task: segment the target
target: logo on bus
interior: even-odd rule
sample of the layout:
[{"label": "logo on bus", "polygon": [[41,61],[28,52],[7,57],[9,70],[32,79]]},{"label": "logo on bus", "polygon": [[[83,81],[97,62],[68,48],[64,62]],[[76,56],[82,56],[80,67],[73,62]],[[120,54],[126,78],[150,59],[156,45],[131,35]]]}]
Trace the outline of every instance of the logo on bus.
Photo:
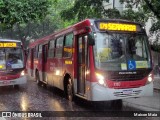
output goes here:
[{"label": "logo on bus", "polygon": [[121,82],[114,82],[114,86],[118,86],[117,87],[121,86]]}]

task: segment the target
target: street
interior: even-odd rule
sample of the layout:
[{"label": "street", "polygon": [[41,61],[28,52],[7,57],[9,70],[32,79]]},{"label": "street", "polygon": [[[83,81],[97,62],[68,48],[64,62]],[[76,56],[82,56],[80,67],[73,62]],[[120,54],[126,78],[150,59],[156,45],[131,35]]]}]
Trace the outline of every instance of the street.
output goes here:
[{"label": "street", "polygon": [[[111,109],[109,105],[109,102],[88,102],[84,100],[79,99],[78,98],[76,102],[70,102],[64,98],[63,93],[63,92],[57,89],[53,88],[51,88],[47,89],[46,87],[42,86],[38,86],[34,80],[29,79],[27,83],[27,85],[21,85],[18,90],[12,87],[14,86],[0,87],[0,111],[57,111],[69,111],[80,112],[80,114],[83,114],[88,111],[107,111],[111,113],[107,118],[111,118],[114,116],[113,120],[114,119],[116,119],[115,117],[116,117],[114,113],[112,115],[112,112],[116,111],[116,109]],[[137,111],[143,111],[138,108],[133,107],[129,104],[126,104],[126,102],[124,102],[122,110],[120,112]],[[86,116],[90,116],[92,117],[94,112],[88,112],[88,115]],[[160,95],[159,91],[154,94],[160,96]],[[159,119],[156,117],[152,118],[155,119]],[[102,119],[102,117],[97,118],[100,119]],[[123,118],[123,116],[120,117]],[[79,119],[79,117],[76,118]],[[73,115],[68,115],[71,116]],[[82,116],[84,115],[79,115]],[[66,116],[61,116],[64,117]],[[132,119],[134,118],[129,118]]]}]

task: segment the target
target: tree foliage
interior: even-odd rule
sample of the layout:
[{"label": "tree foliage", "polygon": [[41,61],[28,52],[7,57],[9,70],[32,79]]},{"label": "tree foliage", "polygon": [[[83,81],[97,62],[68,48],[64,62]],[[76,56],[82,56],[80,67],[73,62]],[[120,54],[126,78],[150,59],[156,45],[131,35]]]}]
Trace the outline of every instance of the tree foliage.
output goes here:
[{"label": "tree foliage", "polygon": [[[121,13],[116,8],[110,9],[105,9],[103,3],[105,2],[109,2],[109,0],[76,0],[74,6],[68,9],[66,9],[61,12],[61,18],[64,20],[68,20],[68,21],[72,20],[76,18],[78,22],[79,21],[80,21],[87,18],[121,18],[130,20],[134,21],[138,21],[143,23],[146,22],[146,16],[144,15],[142,10],[136,12],[132,10],[132,6],[134,6],[130,4],[126,4],[129,9],[126,10]],[[124,2],[123,0],[122,2]]]},{"label": "tree foliage", "polygon": [[138,11],[138,15],[139,14],[141,10],[142,12],[143,13],[139,16],[143,16],[143,17],[145,20],[146,21],[150,18],[151,18],[153,23],[150,29],[150,36],[154,36],[152,35],[156,36],[156,39],[153,44],[151,44],[153,50],[160,51],[160,8],[159,10],[160,6],[160,0],[122,0],[120,1],[124,3],[125,2],[128,7],[128,8],[132,8],[134,5],[138,6],[139,4],[140,8],[139,6],[140,11]]},{"label": "tree foliage", "polygon": [[[61,12],[61,16],[63,20],[71,20],[75,18],[77,18],[78,21],[82,20],[86,18],[102,18],[102,17],[105,12],[105,8],[104,10],[103,4],[104,0],[80,0],[76,0],[74,6],[68,9],[64,10]],[[110,0],[105,0],[107,2]]]},{"label": "tree foliage", "polygon": [[[160,18],[159,20],[160,14],[160,1],[158,0],[120,0],[123,4],[124,2],[127,8],[129,8],[121,12],[114,8],[115,9],[105,9],[103,3],[105,2],[109,2],[109,0],[34,0],[0,0],[0,23],[1,31],[0,35],[3,33],[7,33],[2,31],[2,29],[11,28],[10,30],[6,30],[7,32],[11,34],[5,34],[12,37],[13,36],[10,31],[18,31],[15,33],[13,32],[13,34],[19,34],[17,36],[21,39],[23,39],[29,37],[33,38],[37,38],[44,35],[44,34],[48,34],[56,29],[61,29],[82,20],[88,18],[121,18],[140,22],[144,24],[148,19],[149,18],[156,18],[157,19],[153,19],[154,23],[150,30],[151,35],[152,34],[154,33],[158,34],[160,30]],[[137,11],[133,11],[133,7],[137,7]],[[159,37],[157,37],[158,41]]]},{"label": "tree foliage", "polygon": [[6,28],[11,28],[14,24],[18,23],[18,24],[22,23],[26,23],[32,21],[36,21],[41,19],[45,17],[48,13],[48,8],[50,5],[50,1],[48,0],[0,0],[0,23],[1,27]]},{"label": "tree foliage", "polygon": [[160,6],[160,1],[158,0],[143,0],[145,1],[145,5],[144,3],[143,7],[147,14],[147,12],[152,12],[154,15],[155,17],[156,15],[157,19],[160,19],[160,8],[159,10]]},{"label": "tree foliage", "polygon": [[[4,38],[13,39],[18,39],[22,41],[26,47],[27,47],[29,40],[34,40],[42,37],[52,33],[56,30],[61,29],[69,25],[70,24],[72,24],[72,21],[68,22],[64,22],[60,17],[60,11],[65,9],[68,8],[73,5],[73,0],[41,0],[35,1],[31,0],[29,1],[38,2],[36,3],[30,3],[31,7],[32,7],[36,6],[40,8],[33,8],[33,11],[37,9],[39,9],[40,14],[39,12],[36,16],[38,17],[30,17],[30,15],[28,11],[24,13],[27,15],[25,16],[23,21],[23,19],[18,19],[18,20],[12,23],[11,24],[8,20],[7,22],[1,21],[7,18],[5,18],[1,19],[0,24],[0,37]],[[17,9],[16,14],[23,14],[24,11],[22,12]],[[1,3],[5,0],[0,0],[0,9],[2,4]],[[39,11],[33,12],[29,11],[32,13],[33,14],[35,14]],[[21,17],[23,18],[23,16],[18,15],[17,17]],[[39,4],[43,2],[47,2],[44,4]],[[24,0],[16,0],[21,2]],[[7,16],[6,14],[6,17],[9,17],[9,15]],[[41,8],[46,8],[44,9]],[[3,25],[3,30],[2,28]],[[38,5],[35,5],[36,4]]]},{"label": "tree foliage", "polygon": [[[77,20],[75,16],[74,19],[72,19],[68,21],[62,19],[60,13],[61,15],[61,11],[64,11],[70,9],[72,6],[73,8],[73,6],[75,2],[75,0],[55,0],[57,1],[53,4],[52,5],[50,12],[51,10],[51,14],[49,16],[51,17],[49,18],[53,20],[51,21],[55,21],[53,22],[57,25],[58,29],[61,29],[67,27],[72,24],[76,22],[77,22]],[[69,13],[67,14],[65,15],[67,16],[71,16],[73,15]]]},{"label": "tree foliage", "polygon": [[129,9],[123,11],[121,15],[123,19],[125,19],[134,21],[138,22],[137,21],[141,23],[141,24],[145,24],[143,23],[147,22],[148,18],[146,15],[147,14],[144,14],[142,10],[137,11],[133,11],[130,7]]},{"label": "tree foliage", "polygon": [[[120,18],[135,21],[145,24],[148,20],[150,18],[154,19],[152,21],[154,22],[150,30],[150,34],[156,34],[157,36],[157,40],[155,44],[159,43],[157,42],[160,38],[159,39],[160,29],[160,1],[158,0],[120,0],[121,3],[125,3],[125,7],[128,9],[123,10],[121,13],[116,9],[115,8],[111,9],[106,9],[105,10],[103,2],[109,2],[109,0],[75,0],[75,4],[71,7],[62,11],[60,14],[61,14],[61,18],[66,21],[68,20],[68,21],[76,19],[78,21],[80,21],[86,18]],[[136,11],[135,9],[136,7]]]}]

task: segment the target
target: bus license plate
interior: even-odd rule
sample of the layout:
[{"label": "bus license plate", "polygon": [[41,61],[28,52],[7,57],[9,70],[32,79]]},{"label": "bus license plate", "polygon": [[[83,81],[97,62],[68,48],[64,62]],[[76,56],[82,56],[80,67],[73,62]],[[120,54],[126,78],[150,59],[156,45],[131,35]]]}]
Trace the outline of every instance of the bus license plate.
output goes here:
[{"label": "bus license plate", "polygon": [[132,89],[125,89],[124,91],[123,89],[123,94],[132,94]]}]

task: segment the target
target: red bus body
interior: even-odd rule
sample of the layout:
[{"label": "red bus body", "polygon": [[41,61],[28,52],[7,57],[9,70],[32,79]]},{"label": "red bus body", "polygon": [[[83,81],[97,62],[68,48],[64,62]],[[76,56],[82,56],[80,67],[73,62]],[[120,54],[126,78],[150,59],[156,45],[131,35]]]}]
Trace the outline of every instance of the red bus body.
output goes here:
[{"label": "red bus body", "polygon": [[[87,19],[63,30],[52,34],[41,39],[39,39],[29,45],[29,54],[28,58],[27,63],[28,74],[33,77],[39,80],[38,82],[42,82],[58,88],[67,92],[69,82],[72,86],[73,94],[82,98],[92,101],[101,101],[121,99],[132,97],[149,96],[153,94],[153,86],[152,63],[148,41],[146,39],[146,34],[140,24],[132,22],[121,20],[99,20]],[[139,51],[135,53],[145,57],[142,59],[134,58],[134,50],[131,49],[132,53],[128,53],[129,47],[125,44],[133,45],[128,40],[131,36],[142,42],[138,42],[136,47]],[[111,49],[113,39],[113,38],[120,42],[118,49],[121,48],[122,50],[119,54],[119,49],[114,53]],[[124,54],[125,58],[122,62],[118,63],[121,60],[116,60],[122,58],[118,56],[121,55]],[[127,57],[128,54],[133,55],[132,58]],[[121,47],[123,42],[125,47]],[[109,47],[104,47],[104,43],[107,46]],[[113,25],[111,28],[109,24]],[[142,46],[145,44],[144,48]]]},{"label": "red bus body", "polygon": [[22,45],[22,43],[20,41],[16,40],[0,39],[0,86],[16,85],[25,84],[27,80],[25,73],[25,60],[24,51]]}]

